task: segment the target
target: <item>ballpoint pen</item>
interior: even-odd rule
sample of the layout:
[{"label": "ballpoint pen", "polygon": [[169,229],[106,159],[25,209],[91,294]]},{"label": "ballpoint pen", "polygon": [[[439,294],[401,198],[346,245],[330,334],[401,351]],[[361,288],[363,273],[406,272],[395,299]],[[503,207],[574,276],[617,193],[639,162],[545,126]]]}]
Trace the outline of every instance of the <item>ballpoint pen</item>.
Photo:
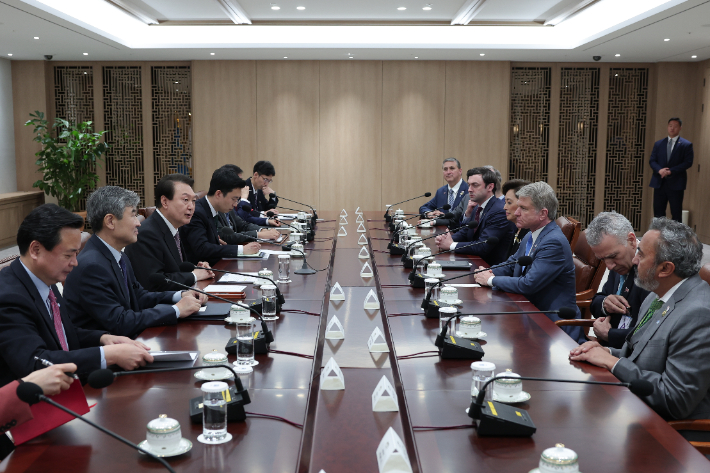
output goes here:
[{"label": "ballpoint pen", "polygon": [[[44,365],[45,366],[52,366],[55,364],[45,359],[40,358],[34,355],[34,359],[38,361]],[[79,381],[79,377],[74,373],[64,373],[68,376],[70,376]]]}]

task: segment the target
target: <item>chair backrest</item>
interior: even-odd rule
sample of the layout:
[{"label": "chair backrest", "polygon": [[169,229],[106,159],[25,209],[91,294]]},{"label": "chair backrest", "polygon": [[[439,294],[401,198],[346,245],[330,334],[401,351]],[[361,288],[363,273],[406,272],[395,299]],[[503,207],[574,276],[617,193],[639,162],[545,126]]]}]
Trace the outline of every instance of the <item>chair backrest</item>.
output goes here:
[{"label": "chair backrest", "polygon": [[708,264],[703,265],[700,270],[699,273],[700,277],[709,284],[710,284],[710,263],[706,263]]},{"label": "chair backrest", "polygon": [[19,255],[14,255],[1,259],[0,260],[0,270],[10,265],[15,259],[19,258]]},{"label": "chair backrest", "polygon": [[84,249],[84,248],[89,239],[90,239],[91,235],[90,233],[82,231],[81,236],[81,244],[79,253],[80,252]]},{"label": "chair backrest", "polygon": [[141,223],[144,221],[145,221],[145,217],[142,215],[138,214],[137,217],[137,218],[140,224]]},{"label": "chair backrest", "polygon": [[139,208],[137,212],[139,214],[137,215],[141,215],[146,219],[155,212],[156,208],[157,207],[153,206],[151,207]]},{"label": "chair backrest", "polygon": [[555,222],[568,240],[571,248],[574,253],[576,245],[581,229],[581,223],[573,218],[572,217],[560,216],[555,221]]},{"label": "chair backrest", "polygon": [[207,194],[207,191],[205,190],[200,191],[196,192],[197,199],[201,199],[203,197]]},{"label": "chair backrest", "polygon": [[573,257],[575,267],[576,279],[576,292],[579,293],[593,289],[592,295],[598,291],[598,287],[605,272],[605,266],[602,261],[597,258],[588,243],[586,237],[586,231],[580,233],[576,244],[576,248]]}]

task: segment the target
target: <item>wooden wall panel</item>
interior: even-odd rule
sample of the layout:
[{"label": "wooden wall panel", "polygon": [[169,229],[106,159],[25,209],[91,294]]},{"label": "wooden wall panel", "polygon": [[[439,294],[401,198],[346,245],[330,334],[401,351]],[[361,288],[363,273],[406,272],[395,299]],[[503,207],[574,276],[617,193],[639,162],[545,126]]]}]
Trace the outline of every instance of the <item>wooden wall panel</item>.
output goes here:
[{"label": "wooden wall panel", "polygon": [[445,146],[444,151],[445,157],[455,157],[461,161],[464,172],[473,167],[490,164],[498,169],[504,177],[508,175],[508,140],[510,105],[510,63],[505,61],[496,62],[466,61],[447,61],[446,66]]},{"label": "wooden wall panel", "polygon": [[[691,207],[690,226],[695,228],[700,239],[706,244],[710,244],[710,205],[708,205],[703,184],[710,182],[710,110],[707,109],[710,105],[710,60],[699,65],[699,107],[703,112],[698,113],[696,133],[697,138],[694,142],[694,150],[695,162],[693,167],[695,170],[700,169],[694,185],[687,190],[684,200],[684,207]],[[692,182],[689,175],[689,187]],[[694,186],[698,191],[693,192]],[[682,136],[686,135],[682,130]]]},{"label": "wooden wall panel", "polygon": [[321,208],[331,210],[346,209],[350,216],[358,206],[362,209],[383,209],[381,182],[383,174],[388,174],[382,167],[382,61],[322,61],[320,68],[320,181]]},{"label": "wooden wall panel", "polygon": [[37,180],[41,178],[41,174],[37,172],[35,153],[41,149],[40,145],[32,140],[34,136],[32,127],[25,127],[24,123],[30,119],[29,114],[35,111],[45,112],[45,118],[50,119],[46,94],[45,65],[44,61],[12,61],[12,79],[15,153],[18,191],[29,191],[36,190],[31,185]]},{"label": "wooden wall panel", "polygon": [[[319,169],[319,61],[258,61],[257,66],[257,132],[258,154],[257,158],[239,165],[245,170],[245,176],[251,172],[253,164],[258,160],[269,160],[275,165],[276,177],[271,187],[279,195],[320,208],[319,191],[320,174]],[[302,208],[296,204],[284,201],[283,205],[294,208]]]},{"label": "wooden wall panel", "polygon": [[208,189],[211,176],[215,169],[227,163],[237,164],[249,174],[253,165],[257,161],[256,116],[256,61],[192,61],[192,98],[193,140],[195,191]]},{"label": "wooden wall panel", "polygon": [[[445,78],[446,63],[442,61],[389,61],[383,63],[382,174],[382,205],[390,204],[428,192],[432,192],[444,183],[441,169],[444,156]],[[403,205],[402,208],[410,213],[427,201],[422,198]]]}]

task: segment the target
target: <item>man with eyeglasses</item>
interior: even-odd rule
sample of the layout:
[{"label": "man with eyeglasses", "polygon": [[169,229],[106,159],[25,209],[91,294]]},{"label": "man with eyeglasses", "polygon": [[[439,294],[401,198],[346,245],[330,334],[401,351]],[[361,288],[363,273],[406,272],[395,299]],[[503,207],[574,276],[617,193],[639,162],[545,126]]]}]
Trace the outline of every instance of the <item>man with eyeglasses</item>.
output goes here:
[{"label": "man with eyeglasses", "polygon": [[274,218],[270,219],[262,216],[262,213],[269,211],[278,213],[275,209],[278,204],[278,199],[275,194],[270,185],[275,175],[275,169],[272,163],[268,161],[258,161],[253,168],[253,175],[245,181],[249,191],[247,200],[242,199],[238,207],[237,212],[238,216],[244,220],[251,223],[262,226],[281,226],[280,220]]}]

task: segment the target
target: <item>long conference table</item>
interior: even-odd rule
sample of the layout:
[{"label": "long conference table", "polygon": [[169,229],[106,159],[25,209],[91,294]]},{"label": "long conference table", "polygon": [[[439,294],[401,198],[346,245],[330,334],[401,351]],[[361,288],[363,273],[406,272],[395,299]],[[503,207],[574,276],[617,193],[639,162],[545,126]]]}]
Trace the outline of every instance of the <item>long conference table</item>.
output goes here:
[{"label": "long conference table", "polygon": [[[279,420],[249,415],[245,422],[229,422],[232,442],[209,447],[196,441],[203,425],[190,423],[188,400],[201,395],[200,384],[191,371],[118,377],[113,385],[100,391],[84,386],[91,410],[85,417],[137,443],[145,439],[146,423],[164,413],[180,422],[183,436],[193,443],[191,452],[167,460],[178,472],[378,472],[376,448],[390,426],[404,442],[413,472],[433,473],[454,471],[527,472],[537,466],[543,450],[561,442],[578,453],[581,472],[707,472],[710,464],[646,404],[624,387],[525,381],[523,389],[532,395],[529,401],[518,406],[529,412],[538,431],[530,438],[478,437],[474,428],[436,430],[427,428],[473,424],[465,411],[471,401],[471,360],[443,360],[434,352],[405,360],[397,357],[433,350],[439,321],[425,318],[419,307],[424,290],[411,288],[398,257],[391,257],[387,251],[389,232],[380,212],[365,212],[366,246],[357,242],[361,238],[355,213],[347,216],[346,236],[338,236],[339,222],[337,212],[323,212],[325,220],[317,225],[316,239],[306,246],[308,261],[319,273],[303,276],[293,274],[303,260],[291,259],[292,283],[280,286],[287,302],[273,328],[276,350],[311,356],[307,358],[279,353],[255,356],[259,364],[250,375],[239,375],[253,402],[245,407],[248,413],[275,415],[303,425],[302,429]],[[569,362],[567,354],[576,344],[543,314],[486,315],[497,311],[535,311],[525,297],[484,288],[459,287],[459,298],[464,301],[462,313],[478,313],[487,336],[481,343],[485,353],[483,360],[494,362],[498,373],[509,368],[523,376],[605,381],[617,381],[608,371],[583,363]],[[131,472],[164,470],[163,466],[75,419],[20,447],[0,464],[0,472]],[[155,350],[199,350],[201,355],[214,350],[224,353],[227,341],[236,334],[233,324],[185,319],[175,325],[148,329],[138,338]],[[372,393],[383,375],[395,386],[399,412],[372,412]],[[332,356],[344,375],[345,390],[320,390],[320,372]],[[265,267],[278,274],[276,257],[261,261],[221,261],[216,268],[253,272]],[[370,353],[366,342],[376,326],[380,328],[390,349],[389,353]],[[343,323],[345,339],[325,339],[326,324],[335,315]],[[381,306],[376,310],[364,310],[364,298],[374,288]],[[330,289],[337,281],[344,290],[345,301],[330,301]],[[374,277],[362,278],[359,273],[366,260],[373,267]],[[247,301],[260,298],[260,292],[248,284]],[[362,246],[368,247],[370,258],[358,258]],[[436,260],[460,259],[464,256],[436,255]],[[422,237],[432,236],[437,229],[420,229]],[[486,265],[480,259],[471,257],[473,267]],[[432,238],[426,242],[436,253]],[[473,283],[470,277],[455,282]],[[447,277],[461,273],[446,270]]]}]

